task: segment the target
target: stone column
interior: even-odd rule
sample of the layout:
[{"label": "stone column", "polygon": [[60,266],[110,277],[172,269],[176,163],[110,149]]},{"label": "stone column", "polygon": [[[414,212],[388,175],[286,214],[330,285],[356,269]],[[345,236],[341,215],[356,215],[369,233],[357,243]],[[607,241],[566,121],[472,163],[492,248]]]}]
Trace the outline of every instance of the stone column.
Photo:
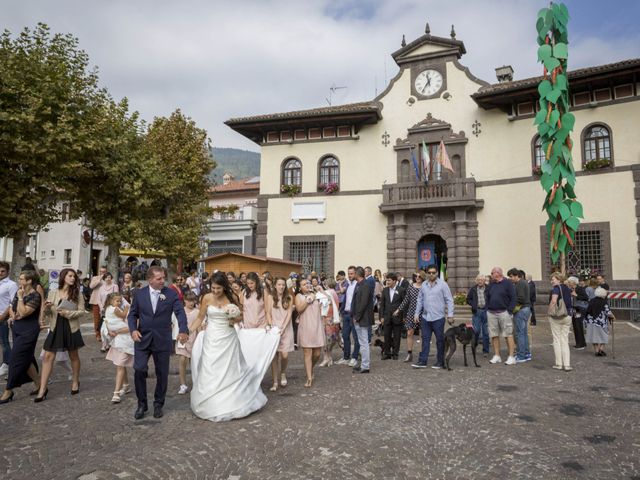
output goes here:
[{"label": "stone column", "polygon": [[468,223],[466,217],[466,210],[462,209],[455,210],[455,219],[453,223],[455,231],[456,245],[456,254],[455,258],[456,268],[456,276],[454,282],[454,288],[458,291],[468,288],[469,273],[468,266],[468,240],[467,227]]},{"label": "stone column", "polygon": [[404,213],[394,213],[395,239],[395,266],[394,270],[399,271],[404,274],[406,274],[406,243],[406,236],[407,228]]},{"label": "stone column", "polygon": [[387,265],[386,267],[387,271],[396,271],[395,248],[395,225],[393,225],[393,217],[389,216],[388,218],[387,233],[386,239],[387,245]]}]

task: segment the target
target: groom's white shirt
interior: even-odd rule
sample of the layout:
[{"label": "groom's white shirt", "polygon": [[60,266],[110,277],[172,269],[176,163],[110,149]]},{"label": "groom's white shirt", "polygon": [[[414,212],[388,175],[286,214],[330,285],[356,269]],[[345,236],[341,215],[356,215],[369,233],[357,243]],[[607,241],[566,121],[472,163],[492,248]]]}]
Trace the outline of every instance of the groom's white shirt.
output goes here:
[{"label": "groom's white shirt", "polygon": [[156,310],[158,301],[160,293],[160,290],[156,290],[150,287],[149,286],[150,298],[151,302],[153,311],[155,314]]}]

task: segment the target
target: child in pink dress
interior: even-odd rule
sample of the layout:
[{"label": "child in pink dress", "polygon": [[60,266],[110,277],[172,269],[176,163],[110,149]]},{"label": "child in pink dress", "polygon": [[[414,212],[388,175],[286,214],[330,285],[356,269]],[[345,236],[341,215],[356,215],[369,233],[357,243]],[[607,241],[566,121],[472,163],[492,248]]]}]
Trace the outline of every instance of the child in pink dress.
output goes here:
[{"label": "child in pink dress", "polygon": [[112,361],[116,368],[115,390],[111,402],[114,403],[120,403],[123,395],[131,391],[128,381],[126,367],[133,367],[134,357],[134,346],[129,331],[128,324],[126,320],[129,308],[129,305],[122,307],[123,299],[121,293],[112,293],[107,296],[105,303],[105,314],[104,321],[107,327],[109,336],[111,339],[111,347],[108,351],[106,359]]},{"label": "child in pink dress", "polygon": [[194,321],[197,319],[199,311],[196,307],[197,296],[193,292],[189,292],[184,296],[185,310],[189,331],[189,338],[187,342],[183,344],[176,342],[176,347],[175,352],[179,357],[179,376],[181,384],[179,388],[178,394],[183,395],[187,393],[188,389],[186,382],[186,369],[191,357],[191,353],[198,331],[192,331],[191,327]]}]

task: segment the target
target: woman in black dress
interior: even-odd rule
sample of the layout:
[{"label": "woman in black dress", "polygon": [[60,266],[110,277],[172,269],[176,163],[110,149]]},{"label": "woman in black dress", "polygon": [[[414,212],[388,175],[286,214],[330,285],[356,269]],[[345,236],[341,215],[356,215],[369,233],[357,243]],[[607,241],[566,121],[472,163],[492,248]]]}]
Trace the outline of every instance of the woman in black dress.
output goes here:
[{"label": "woman in black dress", "polygon": [[72,395],[79,393],[80,359],[78,353],[78,349],[84,346],[80,326],[80,321],[89,315],[84,309],[84,299],[80,292],[80,282],[75,270],[67,268],[62,270],[58,290],[50,291],[45,307],[45,314],[49,319],[50,332],[45,341],[43,347],[45,354],[42,366],[42,372],[38,397],[34,400],[36,403],[45,400],[48,392],[47,383],[53,368],[56,352],[67,351],[72,365],[72,382],[71,391]]},{"label": "woman in black dress", "polygon": [[34,353],[40,330],[39,320],[42,297],[35,288],[39,280],[38,273],[34,270],[22,271],[19,277],[19,288],[10,308],[10,322],[12,322],[13,349],[10,357],[8,379],[5,389],[0,399],[0,405],[13,400],[14,394],[13,389],[33,380],[36,388],[31,394],[36,394],[39,381],[37,364]]}]

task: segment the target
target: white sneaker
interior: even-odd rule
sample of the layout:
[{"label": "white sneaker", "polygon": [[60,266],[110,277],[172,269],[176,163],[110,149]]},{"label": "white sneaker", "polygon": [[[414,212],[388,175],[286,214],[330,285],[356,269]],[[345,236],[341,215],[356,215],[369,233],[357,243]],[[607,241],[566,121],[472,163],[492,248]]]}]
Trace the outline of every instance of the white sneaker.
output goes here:
[{"label": "white sneaker", "polygon": [[517,363],[516,358],[515,356],[509,356],[506,361],[505,364],[508,365],[514,365]]},{"label": "white sneaker", "polygon": [[349,362],[350,361],[343,358],[342,358],[334,363],[337,365],[347,365]]},{"label": "white sneaker", "polygon": [[357,364],[358,363],[357,360],[352,358],[349,362],[348,365],[350,367],[355,367]]},{"label": "white sneaker", "polygon": [[2,363],[2,364],[0,367],[0,377],[5,376],[8,374],[9,367],[8,366],[6,363]]},{"label": "white sneaker", "polygon": [[179,395],[183,395],[187,393],[188,389],[188,386],[183,384],[181,385],[180,385],[178,393]]},{"label": "white sneaker", "polygon": [[492,364],[497,364],[502,362],[501,357],[497,355],[494,355],[490,361],[488,362]]}]

